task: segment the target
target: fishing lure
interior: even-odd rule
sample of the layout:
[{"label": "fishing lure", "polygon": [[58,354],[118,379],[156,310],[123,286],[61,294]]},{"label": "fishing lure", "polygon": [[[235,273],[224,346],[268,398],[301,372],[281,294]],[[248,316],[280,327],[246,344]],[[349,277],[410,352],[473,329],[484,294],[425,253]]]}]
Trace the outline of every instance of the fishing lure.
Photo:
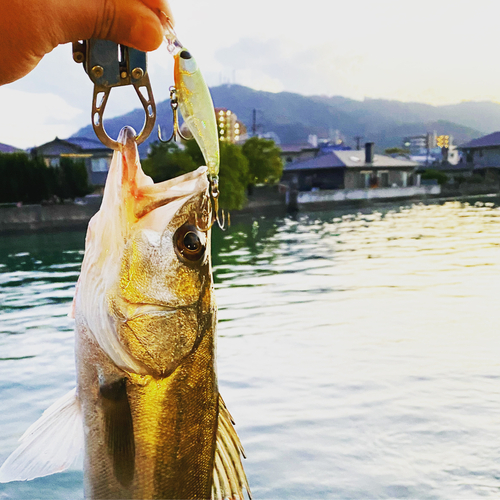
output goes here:
[{"label": "fishing lure", "polygon": [[[175,89],[171,91],[171,97],[178,106],[189,130],[199,146],[205,160],[210,179],[216,179],[219,171],[220,157],[217,124],[214,107],[210,92],[196,61],[191,54],[179,41],[171,25],[166,31],[165,38],[168,50],[174,56],[174,75]],[[174,135],[177,128],[174,122]]]}]

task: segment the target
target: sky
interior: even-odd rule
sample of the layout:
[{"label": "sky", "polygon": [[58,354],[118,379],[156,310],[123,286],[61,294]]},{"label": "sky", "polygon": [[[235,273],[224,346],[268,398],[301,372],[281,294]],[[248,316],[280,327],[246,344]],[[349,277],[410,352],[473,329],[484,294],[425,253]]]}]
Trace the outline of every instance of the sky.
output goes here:
[{"label": "sky", "polygon": [[[500,65],[498,61],[498,2],[491,0],[422,0],[415,2],[404,0],[309,0],[305,2],[274,0],[169,0],[175,16],[177,36],[196,59],[210,87],[225,83],[235,83],[270,92],[290,91],[306,95],[338,95],[355,99],[378,98],[442,105],[468,101],[500,101]],[[22,148],[43,144],[55,138],[66,138],[90,122],[92,84],[81,66],[72,61],[71,45],[62,45],[47,55],[33,72],[19,81],[0,87],[0,142]],[[149,55],[148,65],[155,101],[167,99],[169,86],[173,84],[173,61],[164,45]],[[141,106],[132,88],[113,89],[104,118],[120,115]]]}]

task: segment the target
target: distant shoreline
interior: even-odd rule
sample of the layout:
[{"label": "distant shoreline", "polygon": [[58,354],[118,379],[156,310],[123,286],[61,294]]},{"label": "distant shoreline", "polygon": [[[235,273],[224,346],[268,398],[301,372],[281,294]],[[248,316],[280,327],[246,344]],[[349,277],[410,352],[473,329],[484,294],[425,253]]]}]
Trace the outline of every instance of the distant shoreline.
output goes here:
[{"label": "distant shoreline", "polygon": [[99,200],[93,200],[84,204],[68,203],[53,205],[22,205],[10,204],[0,206],[0,234],[48,231],[54,231],[78,229],[85,229],[90,219],[99,209],[101,197]]},{"label": "distant shoreline", "polygon": [[[54,205],[25,205],[17,206],[16,204],[0,205],[0,233],[5,235],[34,232],[53,232],[73,230],[85,230],[91,218],[99,209],[102,197],[95,196],[85,204],[69,203]],[[452,201],[485,200],[495,198],[500,199],[500,192],[487,193],[447,195],[446,193],[434,196],[418,196],[407,198],[360,200],[348,200],[341,202],[330,201],[301,205],[298,213],[306,212],[312,212],[337,208],[343,212],[352,208],[365,208],[386,206],[403,203],[428,203]],[[251,216],[284,215],[288,212],[283,199],[266,200],[251,200],[244,209],[231,212],[231,218],[235,220]]]}]

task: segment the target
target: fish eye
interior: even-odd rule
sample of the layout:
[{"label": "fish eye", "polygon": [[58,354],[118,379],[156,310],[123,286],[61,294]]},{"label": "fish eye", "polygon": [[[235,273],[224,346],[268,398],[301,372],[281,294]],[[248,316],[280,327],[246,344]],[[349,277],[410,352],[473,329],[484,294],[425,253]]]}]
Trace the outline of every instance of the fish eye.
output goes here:
[{"label": "fish eye", "polygon": [[191,59],[192,57],[188,50],[182,50],[180,54],[180,57],[184,59]]},{"label": "fish eye", "polygon": [[186,223],[177,230],[174,236],[174,244],[176,253],[181,259],[193,262],[199,261],[204,256],[206,247],[204,243],[205,237],[195,226]]}]

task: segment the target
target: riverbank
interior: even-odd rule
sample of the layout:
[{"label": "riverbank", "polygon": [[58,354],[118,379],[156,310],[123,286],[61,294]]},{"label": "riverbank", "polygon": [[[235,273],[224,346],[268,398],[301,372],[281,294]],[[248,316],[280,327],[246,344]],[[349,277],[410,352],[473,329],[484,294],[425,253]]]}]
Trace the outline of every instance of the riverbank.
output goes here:
[{"label": "riverbank", "polygon": [[[350,207],[361,207],[380,206],[397,202],[442,202],[454,200],[472,201],[500,196],[498,189],[491,190],[479,189],[475,192],[445,189],[441,190],[438,186],[423,186],[419,189],[411,188],[385,188],[365,190],[345,190],[306,192],[297,193],[297,210],[317,211],[337,207],[343,210]],[[5,234],[40,231],[59,231],[85,229],[90,219],[99,209],[102,199],[101,195],[91,195],[77,201],[54,205],[22,205],[10,204],[0,205],[0,234]],[[289,195],[281,186],[257,186],[248,198],[248,203],[242,210],[231,212],[231,217],[236,219],[253,215],[284,215],[290,210]]]},{"label": "riverbank", "polygon": [[343,206],[372,205],[382,202],[382,203],[409,200],[418,200],[438,197],[441,193],[441,186],[437,185],[429,185],[427,186],[395,187],[369,189],[371,188],[359,189],[325,190],[302,192],[297,192],[295,197],[290,193],[287,197],[287,205],[289,209],[298,211],[305,210],[327,209],[333,206]]},{"label": "riverbank", "polygon": [[[70,229],[85,229],[93,215],[99,210],[103,195],[90,195],[75,202],[68,201],[62,204],[50,205],[30,205],[6,204],[0,205],[0,234],[7,234],[34,231],[62,231]],[[231,215],[240,215],[271,213],[275,215],[286,213],[286,205],[285,192],[277,186],[270,186],[256,187],[249,197],[248,202],[242,210],[231,212]]]},{"label": "riverbank", "polygon": [[85,229],[90,219],[99,209],[102,198],[101,196],[89,196],[83,200],[75,202],[67,202],[62,204],[46,205],[28,205],[6,204],[0,205],[0,234],[5,234],[30,231],[54,231],[72,229]]}]

